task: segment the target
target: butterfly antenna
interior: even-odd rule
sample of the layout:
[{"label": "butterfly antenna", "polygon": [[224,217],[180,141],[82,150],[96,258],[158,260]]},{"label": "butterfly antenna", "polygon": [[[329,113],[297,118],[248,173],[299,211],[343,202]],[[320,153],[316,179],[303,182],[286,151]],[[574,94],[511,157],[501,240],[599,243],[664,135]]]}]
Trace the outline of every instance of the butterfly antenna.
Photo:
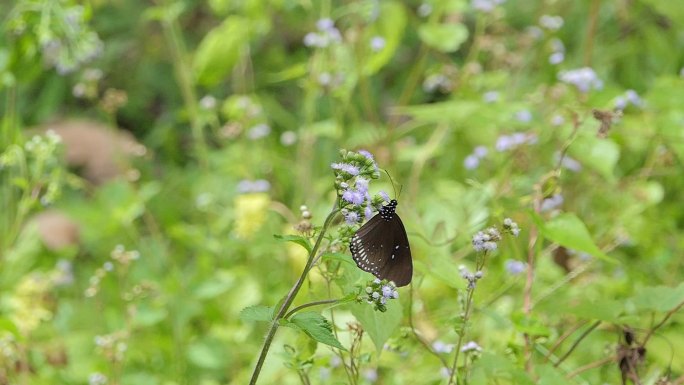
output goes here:
[{"label": "butterfly antenna", "polygon": [[[391,182],[394,192],[395,199],[398,198],[397,191],[393,180],[391,176],[387,170],[385,169],[382,170],[388,175],[388,176]],[[399,193],[401,193],[401,186],[400,189]]]}]

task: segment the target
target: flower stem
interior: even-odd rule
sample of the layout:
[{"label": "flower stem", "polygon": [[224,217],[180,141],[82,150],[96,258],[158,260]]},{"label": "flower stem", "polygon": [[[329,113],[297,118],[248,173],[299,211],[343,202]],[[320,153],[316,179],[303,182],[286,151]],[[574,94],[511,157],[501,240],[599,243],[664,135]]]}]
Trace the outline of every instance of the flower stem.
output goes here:
[{"label": "flower stem", "polygon": [[293,309],[286,314],[283,318],[287,319],[299,311],[305,308],[310,307],[321,305],[337,303],[340,300],[336,299],[326,299],[328,300],[323,300],[315,301],[298,306]]},{"label": "flower stem", "polygon": [[333,219],[338,212],[339,197],[334,204],[331,212],[326,219],[314,246],[311,251],[308,257],[307,262],[298,280],[290,290],[284,300],[272,322],[253,373],[249,385],[255,385],[271,345],[273,341],[281,319],[286,318],[287,312],[304,282],[308,273],[313,265],[314,259],[319,249],[325,234]]}]

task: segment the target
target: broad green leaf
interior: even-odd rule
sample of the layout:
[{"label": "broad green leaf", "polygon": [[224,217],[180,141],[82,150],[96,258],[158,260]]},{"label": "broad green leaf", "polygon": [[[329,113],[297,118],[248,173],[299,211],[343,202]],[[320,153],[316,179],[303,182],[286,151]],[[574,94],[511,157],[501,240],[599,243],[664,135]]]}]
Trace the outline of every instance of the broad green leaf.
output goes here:
[{"label": "broad green leaf", "polygon": [[550,240],[564,247],[589,254],[594,257],[611,262],[616,263],[616,260],[602,252],[594,242],[588,230],[584,224],[577,216],[572,213],[564,213],[555,217],[544,223],[537,215],[533,215],[533,219],[536,223],[543,235]]},{"label": "broad green leaf", "polygon": [[370,51],[370,40],[375,37],[381,37],[384,41],[384,47],[376,52],[371,52],[364,56],[364,63],[362,71],[363,75],[371,75],[377,72],[391,60],[400,44],[406,28],[407,17],[404,7],[401,3],[394,1],[384,1],[380,3],[380,15],[374,24],[369,27],[365,35],[369,46],[367,51]]},{"label": "broad green leaf", "polygon": [[358,303],[350,305],[352,313],[362,325],[364,329],[372,339],[378,352],[381,352],[384,345],[401,323],[402,313],[402,309],[401,304],[397,301],[388,301],[386,313],[374,310],[373,305],[365,303]]},{"label": "broad green leaf", "polygon": [[418,32],[420,39],[429,46],[439,51],[448,53],[457,51],[460,47],[468,38],[468,29],[462,24],[425,24],[419,27]]},{"label": "broad green leaf", "polygon": [[603,139],[587,136],[583,136],[577,138],[570,147],[570,151],[571,155],[579,160],[583,164],[597,172],[605,179],[612,182],[615,178],[613,171],[620,155],[620,150],[617,144],[609,139]]},{"label": "broad green leaf", "polygon": [[570,384],[571,382],[566,379],[565,375],[551,365],[545,364],[536,367],[536,373],[538,377],[537,385],[559,385]]},{"label": "broad green leaf", "polygon": [[303,247],[307,250],[308,253],[310,253],[312,249],[312,247],[308,239],[302,236],[296,235],[279,235],[277,234],[273,237],[277,239],[277,240],[296,243],[297,244]]},{"label": "broad green leaf", "polygon": [[217,84],[221,81],[230,73],[242,54],[249,39],[250,35],[250,23],[248,19],[236,16],[230,16],[220,25],[211,30],[203,39],[200,44],[194,57],[194,71],[195,77],[198,83],[205,86],[212,86]]},{"label": "broad green leaf", "polygon": [[221,346],[213,341],[207,341],[203,342],[197,342],[190,345],[187,349],[187,357],[190,362],[199,367],[207,369],[220,369],[224,364],[228,363],[224,361],[225,353],[221,347]]},{"label": "broad green leaf", "polygon": [[515,327],[518,332],[528,334],[534,336],[546,336],[550,335],[550,329],[545,326],[540,320],[531,316],[527,316],[522,313],[519,312],[512,314],[511,319]]},{"label": "broad green leaf", "polygon": [[268,322],[273,319],[273,312],[274,308],[261,305],[257,305],[255,306],[251,306],[243,309],[240,314],[240,318],[244,321],[261,321]]},{"label": "broad green leaf", "polygon": [[623,302],[614,300],[604,299],[598,300],[586,300],[576,304],[567,304],[564,306],[558,306],[561,312],[574,315],[580,318],[598,320],[614,323],[619,323],[625,320],[621,317],[624,313],[624,309]]},{"label": "broad green leaf", "polygon": [[336,338],[333,334],[331,325],[325,317],[318,313],[314,312],[304,312],[296,314],[289,320],[291,324],[295,325],[313,339],[321,343],[344,350],[346,350]]},{"label": "broad green leaf", "polygon": [[484,370],[490,380],[488,383],[491,383],[491,379],[502,379],[513,380],[510,383],[522,385],[533,385],[534,383],[529,377],[524,370],[513,364],[508,357],[490,353],[485,351],[480,358],[473,365],[474,369],[480,369]]},{"label": "broad green leaf", "polygon": [[341,253],[325,253],[321,255],[322,260],[336,261],[345,263],[351,265],[355,265],[351,256],[347,254]]},{"label": "broad green leaf", "polygon": [[684,302],[684,283],[680,283],[680,285],[676,287],[658,286],[641,288],[633,298],[633,300],[637,308],[641,310],[651,311],[668,312],[675,308],[683,302]]}]

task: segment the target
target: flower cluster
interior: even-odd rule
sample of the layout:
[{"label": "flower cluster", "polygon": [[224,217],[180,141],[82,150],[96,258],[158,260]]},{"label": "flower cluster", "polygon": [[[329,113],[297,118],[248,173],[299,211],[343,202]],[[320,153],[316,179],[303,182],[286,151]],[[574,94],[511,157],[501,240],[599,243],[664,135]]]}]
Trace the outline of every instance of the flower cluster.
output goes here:
[{"label": "flower cluster", "polygon": [[637,107],[643,107],[644,103],[643,101],[635,91],[630,89],[626,91],[623,95],[619,96],[615,99],[615,108],[619,110],[623,110],[630,105]]},{"label": "flower cluster", "polygon": [[467,286],[468,290],[473,290],[476,286],[476,282],[483,277],[483,271],[479,270],[472,274],[464,265],[460,265],[459,270],[462,278],[468,282]]},{"label": "flower cluster", "polygon": [[334,22],[328,18],[319,19],[316,24],[317,32],[310,32],[306,34],[303,41],[306,47],[323,48],[335,43],[340,43],[342,39],[340,31],[334,26]]},{"label": "flower cluster", "polygon": [[488,151],[486,147],[482,146],[477,146],[473,151],[473,153],[469,154],[464,160],[464,168],[471,170],[477,168],[479,165],[481,160],[487,155]]},{"label": "flower cluster", "polygon": [[510,135],[503,135],[498,138],[496,142],[495,147],[497,151],[502,152],[514,149],[522,145],[529,144],[535,144],[537,141],[537,136],[534,134],[527,134],[522,132],[518,132]]},{"label": "flower cluster", "polygon": [[99,372],[93,372],[95,373],[91,373],[88,379],[88,384],[91,385],[103,385],[107,384],[108,380],[108,378],[103,374]]},{"label": "flower cluster", "polygon": [[94,340],[98,353],[102,354],[109,362],[122,362],[128,347],[127,343],[128,333],[121,331],[115,333],[95,336]]},{"label": "flower cluster", "polygon": [[374,305],[375,310],[385,312],[387,309],[386,305],[388,300],[393,299],[399,299],[399,294],[394,283],[385,279],[381,280],[376,278],[368,284],[365,290],[366,297],[365,299],[367,303]]},{"label": "flower cluster", "polygon": [[599,90],[603,88],[603,82],[592,68],[588,67],[582,67],[582,68],[560,72],[558,76],[559,80],[567,84],[575,86],[580,92],[585,93],[592,89]]},{"label": "flower cluster", "polygon": [[563,43],[560,39],[551,39],[551,46],[552,52],[548,59],[549,63],[555,65],[559,64],[563,62],[565,58],[565,47]]},{"label": "flower cluster", "polygon": [[453,350],[455,346],[454,344],[447,344],[440,340],[436,340],[432,345],[432,348],[435,353],[439,353],[450,354]]},{"label": "flower cluster", "polygon": [[492,251],[497,249],[497,244],[501,239],[501,235],[499,231],[496,227],[490,227],[490,228],[480,231],[473,236],[472,241],[473,246],[475,250],[479,252],[484,251]]},{"label": "flower cluster", "polygon": [[[90,277],[89,286],[84,293],[86,297],[94,297],[99,291],[101,281],[106,277],[108,273],[114,271],[115,265],[110,261],[106,261],[102,266],[96,270],[94,275]],[[119,263],[122,268],[126,268],[135,260],[139,259],[140,253],[136,250],[126,251],[123,245],[117,245],[111,253],[110,256],[112,260]]]},{"label": "flower cluster", "polygon": [[372,52],[378,52],[384,49],[386,45],[386,40],[381,36],[375,36],[371,38],[370,43],[370,47]]},{"label": "flower cluster", "polygon": [[563,26],[564,22],[563,18],[560,16],[542,15],[539,20],[539,25],[544,28],[553,31],[557,31]]},{"label": "flower cluster", "polygon": [[352,225],[360,223],[365,219],[369,219],[373,213],[373,209],[381,205],[383,201],[389,200],[388,196],[382,193],[372,198],[369,192],[369,184],[370,180],[379,178],[379,171],[372,155],[368,151],[362,150],[356,152],[341,150],[342,162],[333,163],[331,166],[335,173],[336,179],[335,184],[338,195],[341,199],[342,212],[347,224]]},{"label": "flower cluster", "polygon": [[509,233],[516,237],[519,235],[520,231],[518,224],[515,222],[510,218],[505,218],[503,222],[503,227],[504,233]]},{"label": "flower cluster", "polygon": [[483,94],[483,101],[486,103],[493,103],[498,101],[500,97],[500,95],[498,91],[488,91]]},{"label": "flower cluster", "polygon": [[504,3],[506,0],[472,0],[471,5],[475,10],[487,13],[493,11],[496,6]]},{"label": "flower cluster", "polygon": [[529,110],[525,109],[518,111],[515,114],[515,119],[523,123],[529,123],[532,119],[533,118],[532,114]]}]

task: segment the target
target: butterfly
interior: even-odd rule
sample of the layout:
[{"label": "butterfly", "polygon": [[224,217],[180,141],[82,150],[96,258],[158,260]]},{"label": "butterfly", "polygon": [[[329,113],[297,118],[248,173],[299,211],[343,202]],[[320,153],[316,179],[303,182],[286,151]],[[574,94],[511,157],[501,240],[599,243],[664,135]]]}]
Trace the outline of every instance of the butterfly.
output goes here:
[{"label": "butterfly", "polygon": [[411,253],[407,235],[402,221],[395,212],[398,202],[393,199],[386,205],[380,208],[379,212],[359,229],[351,239],[350,248],[353,259],[359,268],[374,275],[378,278],[393,281],[398,286],[406,286],[411,282],[413,269]]}]

